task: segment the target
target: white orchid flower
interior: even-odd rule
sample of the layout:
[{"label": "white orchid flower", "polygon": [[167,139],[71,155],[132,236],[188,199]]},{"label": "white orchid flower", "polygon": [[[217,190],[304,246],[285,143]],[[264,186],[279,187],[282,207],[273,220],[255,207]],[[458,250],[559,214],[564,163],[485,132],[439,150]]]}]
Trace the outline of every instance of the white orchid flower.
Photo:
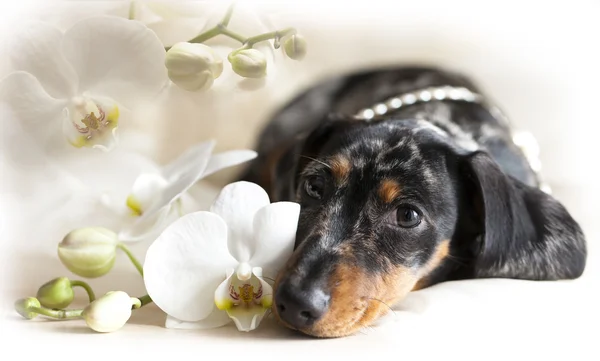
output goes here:
[{"label": "white orchid flower", "polygon": [[271,203],[267,194],[261,187],[253,183],[242,181],[232,183],[224,187],[208,212],[203,211],[188,214],[171,223],[148,249],[144,265],[144,281],[148,293],[153,300],[167,315],[166,328],[210,328],[223,326],[233,319],[239,331],[250,331],[257,327],[272,303],[272,286],[264,280],[274,279],[281,268],[292,254],[300,209],[299,204],[290,202]]},{"label": "white orchid flower", "polygon": [[57,148],[56,137],[61,138],[77,148],[87,147],[110,151],[117,143],[117,129],[127,114],[153,97],[166,85],[168,80],[164,66],[165,50],[156,35],[142,24],[117,17],[99,16],[82,19],[65,32],[43,22],[31,23],[8,50],[14,72],[6,76],[0,83],[0,102],[6,104],[26,131],[42,145],[53,149]]},{"label": "white orchid flower", "polygon": [[132,1],[129,10],[128,16],[132,19],[141,21],[157,34],[164,46],[171,46],[178,42],[185,41],[191,39],[199,34],[205,26],[207,19],[206,14],[215,7],[215,2],[200,2],[183,0],[165,2],[155,1]]},{"label": "white orchid flower", "polygon": [[118,205],[126,204],[130,212],[128,225],[124,226],[118,237],[120,241],[137,241],[145,238],[150,234],[156,234],[164,229],[168,223],[184,214],[181,201],[192,186],[202,179],[220,170],[240,164],[255,158],[258,154],[251,150],[233,150],[220,153],[212,154],[216,142],[212,140],[194,145],[174,160],[163,167],[156,172],[140,174],[134,182],[131,192],[124,203]]},{"label": "white orchid flower", "polygon": [[211,11],[219,2],[209,1],[169,0],[170,1],[141,0],[131,1],[121,0],[119,1],[55,1],[48,4],[41,3],[30,11],[32,17],[46,22],[65,30],[84,18],[100,15],[110,15],[141,22],[157,34],[164,46],[170,46],[177,42],[189,40],[201,32],[207,20],[207,12]]}]

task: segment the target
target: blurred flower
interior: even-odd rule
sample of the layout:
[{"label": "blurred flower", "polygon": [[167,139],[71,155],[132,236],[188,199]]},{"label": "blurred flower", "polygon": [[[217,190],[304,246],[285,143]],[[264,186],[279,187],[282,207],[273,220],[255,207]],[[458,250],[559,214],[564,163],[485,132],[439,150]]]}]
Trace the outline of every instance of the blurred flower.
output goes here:
[{"label": "blurred flower", "polygon": [[107,229],[99,227],[88,227],[74,230],[67,234],[58,246],[58,254],[59,258],[66,268],[75,274],[88,278],[95,278],[100,277],[108,273],[114,265],[116,257],[116,250],[118,243],[117,234]]},{"label": "blurred flower", "polygon": [[107,293],[88,305],[82,312],[82,316],[88,326],[95,331],[103,333],[112,332],[122,328],[131,316],[133,306],[139,307],[140,302],[137,298],[133,298],[123,291],[113,291]]},{"label": "blurred flower", "polygon": [[205,90],[211,87],[215,79],[219,77],[223,70],[223,63],[221,59],[210,47],[203,44],[180,42],[172,46],[167,53],[165,63],[169,77],[173,83],[182,88],[189,91],[200,91]]},{"label": "blurred flower", "polygon": [[155,32],[165,47],[169,47],[176,43],[191,39],[200,33],[205,26],[208,18],[208,13],[215,10],[219,2],[203,1],[173,0],[168,2],[162,1],[133,1],[128,15],[131,19],[139,21],[143,23],[150,29]]},{"label": "blurred flower", "polygon": [[239,331],[249,331],[257,327],[272,302],[272,288],[263,278],[273,278],[292,254],[300,207],[297,203],[279,202],[271,204],[265,191],[257,184],[240,181],[230,184],[222,189],[209,212],[195,212],[182,217],[171,224],[148,249],[144,266],[144,280],[148,293],[155,303],[168,315],[166,324],[167,328],[208,328],[224,326],[233,319]]},{"label": "blurred flower", "polygon": [[62,309],[68,307],[72,302],[74,298],[74,292],[72,288],[70,280],[66,277],[58,277],[46,283],[39,288],[36,296],[42,306],[52,309]]},{"label": "blurred flower", "polygon": [[0,82],[0,103],[6,104],[28,133],[41,145],[52,149],[58,146],[57,137],[62,131],[62,138],[76,148],[86,147],[101,149],[105,151],[111,150],[117,143],[117,131],[124,114],[158,93],[165,85],[167,80],[164,65],[164,48],[154,33],[139,23],[116,17],[99,16],[87,18],[75,24],[63,34],[60,30],[42,22],[31,24],[21,36],[17,36],[9,54],[15,72],[11,73]]},{"label": "blurred flower", "polygon": [[242,77],[251,78],[262,78],[266,76],[267,62],[264,54],[260,50],[254,49],[245,49],[241,50],[237,50],[229,54],[228,59],[232,66],[233,71]]},{"label": "blurred flower", "polygon": [[185,212],[181,208],[181,200],[183,195],[200,180],[223,169],[243,163],[255,158],[257,154],[251,150],[235,150],[212,154],[216,142],[210,140],[191,147],[185,152],[155,173],[142,173],[135,181],[126,203],[132,214],[127,224],[123,226],[118,238],[122,241],[138,241],[152,234],[158,234],[175,218],[182,216]]},{"label": "blurred flower", "polygon": [[292,35],[291,37],[284,41],[283,48],[286,55],[290,58],[294,60],[301,60],[305,57],[307,50],[307,43],[304,37],[300,35]]}]

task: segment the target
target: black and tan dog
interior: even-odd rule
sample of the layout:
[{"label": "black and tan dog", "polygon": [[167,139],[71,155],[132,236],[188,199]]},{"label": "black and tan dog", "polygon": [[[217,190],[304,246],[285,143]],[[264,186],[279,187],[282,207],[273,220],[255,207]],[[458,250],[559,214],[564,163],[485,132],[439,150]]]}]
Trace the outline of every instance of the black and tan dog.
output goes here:
[{"label": "black and tan dog", "polygon": [[549,194],[541,190],[538,178],[521,149],[513,143],[512,132],[496,108],[490,107],[477,88],[468,80],[456,74],[436,69],[407,67],[354,74],[327,81],[305,92],[276,114],[258,142],[259,156],[243,178],[261,185],[268,191],[273,201],[290,200],[302,204],[294,254],[275,282],[274,314],[287,326],[313,336],[334,337],[349,335],[370,324],[411,291],[449,280],[496,277],[535,280],[575,279],[583,273],[586,260],[586,244],[581,228],[564,207]]}]

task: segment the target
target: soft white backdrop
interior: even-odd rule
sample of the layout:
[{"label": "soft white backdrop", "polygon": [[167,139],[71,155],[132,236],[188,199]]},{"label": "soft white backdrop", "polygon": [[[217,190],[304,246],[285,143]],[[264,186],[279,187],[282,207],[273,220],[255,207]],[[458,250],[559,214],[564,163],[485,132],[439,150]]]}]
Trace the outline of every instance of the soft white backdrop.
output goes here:
[{"label": "soft white backdrop", "polygon": [[[203,358],[214,352],[221,358],[314,359],[360,357],[487,359],[569,358],[597,360],[598,290],[597,244],[600,231],[596,218],[600,193],[597,189],[598,156],[600,77],[598,48],[600,1],[544,2],[540,1],[366,1],[302,1],[240,2],[260,10],[261,19],[233,19],[230,25],[261,33],[262,29],[294,26],[308,39],[309,51],[303,62],[286,61],[274,53],[276,78],[261,89],[249,92],[237,81],[222,84],[207,94],[187,94],[174,90],[164,98],[168,113],[155,113],[139,130],[156,140],[144,149],[159,162],[169,160],[195,141],[216,137],[219,149],[252,147],[256,136],[269,114],[294,94],[323,76],[368,66],[418,62],[441,65],[470,74],[505,111],[518,128],[532,130],[540,142],[545,175],[557,194],[582,224],[590,245],[589,265],[583,278],[575,282],[539,283],[498,280],[486,280],[449,283],[411,294],[387,324],[353,337],[336,340],[302,340],[269,323],[255,333],[243,334],[228,328],[202,332],[187,332],[161,329],[162,314],[152,306],[139,312],[123,330],[109,335],[91,334],[77,322],[27,322],[17,319],[11,309],[13,299],[33,293],[42,282],[65,273],[55,255],[56,240],[35,232],[36,221],[28,214],[41,211],[7,201],[19,202],[5,185],[11,168],[3,165],[0,207],[2,287],[1,345],[18,346],[26,360],[42,352],[72,353],[94,359],[109,355],[120,358],[150,355]],[[64,16],[66,9],[75,6],[82,15],[106,10],[122,2],[116,0],[107,2],[91,1],[35,1],[3,2],[0,9],[2,45],[25,19],[39,18],[66,27],[73,16]],[[99,292],[117,288],[141,295],[144,286],[123,256],[109,278],[92,282]],[[234,171],[213,177],[212,184],[218,187],[234,177]],[[4,76],[6,54],[3,46],[0,60]],[[134,251],[142,258],[146,245],[138,245]]]}]

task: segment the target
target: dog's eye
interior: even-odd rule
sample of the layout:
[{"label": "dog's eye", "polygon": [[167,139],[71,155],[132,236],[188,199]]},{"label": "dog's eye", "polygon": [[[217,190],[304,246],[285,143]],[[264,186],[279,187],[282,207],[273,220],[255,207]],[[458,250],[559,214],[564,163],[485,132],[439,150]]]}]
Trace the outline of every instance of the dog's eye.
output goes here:
[{"label": "dog's eye", "polygon": [[396,218],[397,222],[400,227],[407,228],[411,228],[416,226],[420,224],[421,220],[421,215],[414,209],[410,207],[401,207],[397,209]]},{"label": "dog's eye", "polygon": [[324,181],[321,177],[317,176],[312,176],[307,178],[304,184],[304,188],[307,195],[312,198],[316,199],[320,199],[323,195],[324,187]]}]

